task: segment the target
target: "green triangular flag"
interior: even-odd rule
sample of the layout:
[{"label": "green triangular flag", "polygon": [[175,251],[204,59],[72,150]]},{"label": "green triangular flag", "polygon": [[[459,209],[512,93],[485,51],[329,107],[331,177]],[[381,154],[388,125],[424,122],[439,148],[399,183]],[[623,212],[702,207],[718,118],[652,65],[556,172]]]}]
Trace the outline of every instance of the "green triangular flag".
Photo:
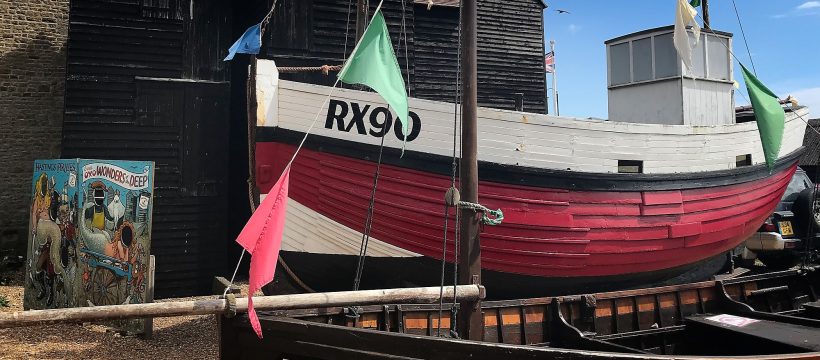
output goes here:
[{"label": "green triangular flag", "polygon": [[697,7],[701,5],[701,0],[691,0],[690,3],[691,6],[693,7]]},{"label": "green triangular flag", "polygon": [[785,113],[776,95],[763,84],[741,64],[744,79],[750,98],[756,119],[767,166],[772,169],[777,159],[781,146],[784,129],[785,119]]},{"label": "green triangular flag", "polygon": [[380,94],[396,113],[402,125],[402,132],[406,141],[408,133],[408,100],[405,85],[397,59],[395,55],[385,20],[380,10],[377,10],[358,44],[340,72],[339,79],[348,84],[359,84],[366,85]]}]

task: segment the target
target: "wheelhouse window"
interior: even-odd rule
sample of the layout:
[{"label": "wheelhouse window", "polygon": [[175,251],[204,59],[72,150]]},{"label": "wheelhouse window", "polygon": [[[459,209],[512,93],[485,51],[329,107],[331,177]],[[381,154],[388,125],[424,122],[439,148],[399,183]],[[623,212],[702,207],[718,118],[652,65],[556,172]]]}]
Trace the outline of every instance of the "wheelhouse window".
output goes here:
[{"label": "wheelhouse window", "polygon": [[744,155],[740,155],[736,156],[736,167],[739,167],[748,166],[752,165],[752,161],[751,154],[746,154]]},{"label": "wheelhouse window", "polygon": [[643,161],[635,160],[618,160],[618,173],[643,173]]},{"label": "wheelhouse window", "polygon": [[[728,49],[731,45],[729,38],[724,35],[705,33],[701,33],[698,44],[692,51],[692,69],[688,69],[683,66],[674,46],[671,29],[665,31],[636,36],[608,44],[609,87],[673,78],[683,75],[692,77],[722,81],[731,81],[731,72]],[[687,35],[694,41],[693,33]]]}]

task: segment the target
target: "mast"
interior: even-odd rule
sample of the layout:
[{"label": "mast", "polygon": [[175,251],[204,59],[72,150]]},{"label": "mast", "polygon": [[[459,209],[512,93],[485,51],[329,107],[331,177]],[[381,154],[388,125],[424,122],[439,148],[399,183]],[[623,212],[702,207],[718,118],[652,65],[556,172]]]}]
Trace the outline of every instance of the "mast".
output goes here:
[{"label": "mast", "polygon": [[[460,190],[461,200],[472,203],[478,203],[477,125],[477,0],[462,0],[460,22],[462,29],[462,103],[461,107],[462,117],[462,130],[461,134],[462,154],[460,161]],[[481,284],[481,268],[479,230],[479,219],[475,210],[463,208],[459,212],[461,217],[459,242],[460,246],[458,276],[458,284]],[[461,338],[479,341],[483,339],[483,318],[479,301],[460,302],[461,315],[458,319],[458,328]]]},{"label": "mast", "polygon": [[357,0],[356,13],[356,40],[356,45],[363,35],[367,27],[369,18],[369,0]]},{"label": "mast", "polygon": [[710,24],[710,23],[708,1],[709,0],[702,0],[701,4],[702,10],[703,20],[704,24],[704,28],[709,29],[711,29]]},{"label": "mast", "polygon": [[560,116],[559,110],[557,90],[557,73],[555,47],[555,40],[550,40],[550,47],[553,58],[552,77],[552,84],[553,106],[553,111],[556,116]]}]

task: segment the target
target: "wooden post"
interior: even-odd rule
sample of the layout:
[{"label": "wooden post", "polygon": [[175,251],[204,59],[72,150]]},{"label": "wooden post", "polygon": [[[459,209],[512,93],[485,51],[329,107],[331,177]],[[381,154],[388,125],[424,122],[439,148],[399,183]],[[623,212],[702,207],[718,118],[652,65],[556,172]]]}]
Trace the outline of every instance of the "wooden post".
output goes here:
[{"label": "wooden post", "polygon": [[704,28],[709,29],[711,29],[710,24],[710,23],[708,1],[709,0],[702,0],[701,2],[702,12],[704,24]]},{"label": "wooden post", "polygon": [[[462,131],[461,135],[462,147],[462,156],[460,162],[460,193],[462,201],[478,203],[477,127],[477,0],[462,0],[461,4],[462,50]],[[481,271],[479,229],[479,218],[474,210],[461,208],[460,236],[458,240],[460,244],[458,279],[460,285],[481,284]],[[479,341],[483,339],[483,318],[479,301],[462,301],[460,304],[461,314],[458,318],[458,331],[461,338]]]},{"label": "wooden post", "polygon": [[[154,303],[155,277],[155,255],[149,255],[148,274],[146,296],[146,303]],[[143,330],[140,336],[145,339],[151,339],[153,335],[153,318],[147,318],[143,319]]]},{"label": "wooden post", "polygon": [[[203,300],[117,305],[59,309],[22,311],[10,313],[0,313],[0,329],[14,327],[40,325],[63,322],[84,322],[133,318],[184,316],[195,315],[220,314],[228,312],[231,304],[225,299],[214,298]],[[278,310],[348,306],[358,306],[401,303],[430,304],[439,302],[440,286],[433,287],[318,293],[254,297],[254,307],[258,310]],[[478,286],[458,286],[455,290],[451,287],[444,288],[443,301],[465,300],[474,302],[484,296],[484,289]],[[247,311],[248,298],[236,298],[235,309],[238,313]],[[454,299],[454,291],[458,298]]]},{"label": "wooden post", "polygon": [[[357,45],[367,27],[369,19],[369,0],[357,0],[356,17],[356,40],[355,42]],[[344,55],[347,56],[347,54]]]},{"label": "wooden post", "polygon": [[258,121],[257,116],[256,81],[257,63],[257,59],[256,55],[251,55],[250,58],[246,83],[246,99],[248,135],[248,169],[249,173],[248,182],[248,187],[249,201],[251,213],[253,213],[260,201],[260,195],[259,190],[256,185],[256,165],[255,152],[256,130]]},{"label": "wooden post", "polygon": [[551,51],[553,58],[553,66],[551,76],[552,74],[552,83],[553,105],[553,112],[555,116],[560,116],[559,109],[557,90],[557,64],[555,61],[556,56],[555,51],[555,40],[550,40],[550,45]]},{"label": "wooden post", "polygon": [[515,107],[516,111],[524,111],[524,94],[522,93],[514,93],[514,95]]}]

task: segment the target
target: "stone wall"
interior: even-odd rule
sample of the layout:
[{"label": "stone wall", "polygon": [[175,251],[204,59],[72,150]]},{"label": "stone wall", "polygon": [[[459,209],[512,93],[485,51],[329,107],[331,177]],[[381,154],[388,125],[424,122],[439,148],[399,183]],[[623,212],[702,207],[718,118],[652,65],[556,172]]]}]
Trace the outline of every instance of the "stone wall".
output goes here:
[{"label": "stone wall", "polygon": [[24,254],[29,213],[32,170],[34,159],[59,157],[65,84],[66,46],[68,27],[69,0],[0,0],[0,163],[2,167],[0,174],[0,257],[11,252]]}]

